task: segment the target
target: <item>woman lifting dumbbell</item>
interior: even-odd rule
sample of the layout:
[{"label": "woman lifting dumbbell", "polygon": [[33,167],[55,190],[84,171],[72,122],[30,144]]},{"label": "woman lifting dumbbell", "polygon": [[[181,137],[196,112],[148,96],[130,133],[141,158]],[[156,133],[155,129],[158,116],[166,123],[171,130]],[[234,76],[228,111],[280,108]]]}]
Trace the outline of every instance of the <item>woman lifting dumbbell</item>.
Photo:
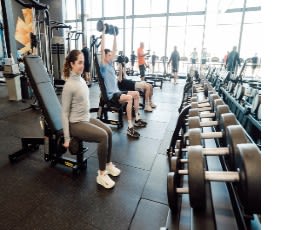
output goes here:
[{"label": "woman lifting dumbbell", "polygon": [[118,176],[121,172],[111,161],[112,135],[112,131],[109,126],[108,126],[101,121],[90,117],[89,110],[89,89],[81,75],[84,68],[84,56],[82,52],[78,50],[72,50],[66,58],[64,65],[64,76],[66,81],[62,93],[62,118],[64,137],[64,146],[68,149],[70,142],[70,136],[78,138],[83,141],[94,142],[98,142],[98,154],[99,166],[98,175],[96,179],[97,183],[106,188],[111,188],[116,184],[107,174],[114,176]]}]

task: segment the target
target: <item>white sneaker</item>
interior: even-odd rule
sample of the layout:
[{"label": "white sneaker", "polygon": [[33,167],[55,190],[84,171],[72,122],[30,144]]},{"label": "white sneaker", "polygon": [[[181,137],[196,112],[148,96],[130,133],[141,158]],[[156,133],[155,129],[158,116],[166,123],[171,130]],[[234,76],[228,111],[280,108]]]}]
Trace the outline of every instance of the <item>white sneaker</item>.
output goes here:
[{"label": "white sneaker", "polygon": [[121,170],[117,168],[114,164],[110,164],[106,166],[106,169],[107,173],[115,177],[120,175],[121,171]]},{"label": "white sneaker", "polygon": [[96,179],[97,183],[103,186],[103,187],[108,189],[114,187],[115,183],[107,174],[107,172],[106,172],[102,175],[101,176],[99,171],[98,174],[98,175]]},{"label": "white sneaker", "polygon": [[144,111],[148,112],[152,112],[153,111],[150,105],[146,105],[144,109]]},{"label": "white sneaker", "polygon": [[152,102],[151,101],[150,105],[152,108],[156,108],[157,106]]}]

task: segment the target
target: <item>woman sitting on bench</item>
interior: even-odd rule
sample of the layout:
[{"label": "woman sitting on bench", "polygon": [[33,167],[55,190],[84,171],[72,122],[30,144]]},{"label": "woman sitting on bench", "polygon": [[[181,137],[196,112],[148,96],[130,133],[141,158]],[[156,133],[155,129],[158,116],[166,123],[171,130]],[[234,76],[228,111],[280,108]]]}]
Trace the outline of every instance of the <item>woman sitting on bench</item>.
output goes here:
[{"label": "woman sitting on bench", "polygon": [[111,128],[98,119],[91,118],[89,111],[90,107],[89,98],[89,89],[85,81],[81,76],[84,68],[84,57],[82,52],[78,50],[72,50],[66,58],[64,65],[64,75],[66,82],[63,88],[62,97],[62,120],[64,136],[64,146],[68,149],[70,141],[70,136],[75,137],[88,142],[98,142],[98,154],[99,166],[98,175],[96,179],[97,183],[106,188],[111,188],[116,184],[107,174],[114,176],[118,176],[121,171],[112,164],[111,159],[112,137],[112,132]]}]

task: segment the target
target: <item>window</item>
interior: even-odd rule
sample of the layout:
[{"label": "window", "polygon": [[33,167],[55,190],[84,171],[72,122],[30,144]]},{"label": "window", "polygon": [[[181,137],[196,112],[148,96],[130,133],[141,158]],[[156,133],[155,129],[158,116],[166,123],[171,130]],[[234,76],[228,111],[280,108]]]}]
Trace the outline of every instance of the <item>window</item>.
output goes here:
[{"label": "window", "polygon": [[151,5],[150,1],[152,0],[134,0],[134,8],[135,6],[134,13],[136,15],[141,15],[150,14],[149,9],[151,9]]},{"label": "window", "polygon": [[[104,0],[104,17],[108,17],[123,16],[123,0]],[[101,2],[100,0],[99,2]]]},{"label": "window", "polygon": [[[167,0],[151,0],[151,12],[152,14],[165,13],[167,12]],[[149,11],[148,13],[150,13]]]},{"label": "window", "polygon": [[170,0],[169,3],[170,7],[169,11],[170,13],[179,12],[186,12],[188,7],[188,5],[187,1],[177,0]]},{"label": "window", "polygon": [[88,14],[88,18],[99,18],[103,17],[102,12],[102,1],[96,0],[86,0],[86,13]]},{"label": "window", "polygon": [[[69,9],[67,10],[66,11],[65,19],[68,20],[73,20],[77,19],[81,11],[81,4],[80,4],[81,2],[77,0],[73,1],[75,0],[65,0],[66,9]],[[75,1],[75,5],[74,3]]]}]

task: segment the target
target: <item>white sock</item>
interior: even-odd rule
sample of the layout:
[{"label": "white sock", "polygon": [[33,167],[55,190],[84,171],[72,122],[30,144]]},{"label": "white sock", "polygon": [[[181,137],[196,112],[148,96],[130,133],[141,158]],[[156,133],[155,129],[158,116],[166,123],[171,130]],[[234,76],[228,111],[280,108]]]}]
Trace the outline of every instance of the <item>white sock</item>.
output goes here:
[{"label": "white sock", "polygon": [[128,120],[128,127],[131,128],[133,127],[132,120]]},{"label": "white sock", "polygon": [[137,111],[135,114],[135,119],[136,121],[140,119],[139,114]]}]

